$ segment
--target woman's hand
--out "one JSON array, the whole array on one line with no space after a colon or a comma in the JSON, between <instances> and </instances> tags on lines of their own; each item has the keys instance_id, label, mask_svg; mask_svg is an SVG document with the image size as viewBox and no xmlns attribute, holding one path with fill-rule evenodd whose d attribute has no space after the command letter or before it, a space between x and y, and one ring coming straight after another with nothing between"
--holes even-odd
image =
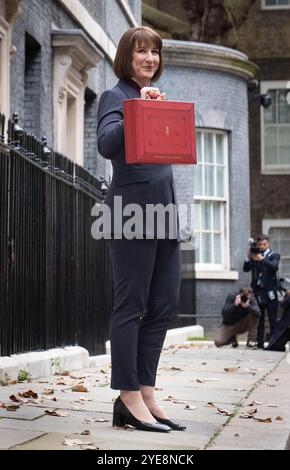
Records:
<instances>
[{"instance_id":1,"label":"woman's hand","mask_svg":"<svg viewBox=\"0 0 290 470\"><path fill-rule=\"evenodd\" d=\"M143 87L140 91L140 97L143 99L149 99L162 100L166 100L166 93L160 93L160 92L159 88L153 87Z\"/></svg>"}]
</instances>

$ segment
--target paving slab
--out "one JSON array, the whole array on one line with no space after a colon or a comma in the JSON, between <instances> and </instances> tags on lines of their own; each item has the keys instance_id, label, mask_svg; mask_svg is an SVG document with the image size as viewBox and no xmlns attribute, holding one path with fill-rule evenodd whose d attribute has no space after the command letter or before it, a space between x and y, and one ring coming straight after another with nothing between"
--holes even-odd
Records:
<instances>
[{"instance_id":1,"label":"paving slab","mask_svg":"<svg viewBox=\"0 0 290 470\"><path fill-rule=\"evenodd\" d=\"M162 354L156 382L156 396L168 415L185 423L187 427L186 432L154 433L131 430L115 430L112 426L112 415L113 401L119 393L110 389L110 364L103 357L99 364L96 359L90 362L94 365L78 371L69 371L71 376L52 375L26 383L19 383L0 388L0 403L13 404L9 397L30 389L38 394L38 399L22 404L16 412L9 412L4 408L0 408L0 428L0 448L31 449L81 450L80 446L69 447L64 445L64 439L81 439L103 450L154 449L167 450L184 449L241 448L245 446L252 448L266 448L273 444L280 449L287 442L288 425L289 417L285 409L289 395L290 380L289 365L286 361L284 353L248 349L241 347L235 350L229 347L219 349L210 344L200 345L186 343L165 349ZM239 414L245 410L251 401L260 399L259 411L263 416L270 412L273 419L272 423L262 423L238 418ZM45 415L47 408L67 414L62 417ZM276 436L274 440L260 439L260 435L270 431ZM88 391L75 392L71 390L74 385L83 385ZM274 418L279 415L283 416L283 420L274 422ZM226 372L224 368L233 368L233 372ZM89 435L85 436L80 433L89 430ZM279 405L276 407L268 407L270 403ZM285 368L280 372L281 365ZM259 438L255 435L259 431Z\"/></svg>"}]
</instances>

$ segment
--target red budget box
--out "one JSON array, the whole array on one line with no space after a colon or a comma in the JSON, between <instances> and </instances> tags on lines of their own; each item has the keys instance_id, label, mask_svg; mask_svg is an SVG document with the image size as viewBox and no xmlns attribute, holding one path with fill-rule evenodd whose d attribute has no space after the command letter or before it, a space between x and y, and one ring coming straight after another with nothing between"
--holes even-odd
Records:
<instances>
[{"instance_id":1,"label":"red budget box","mask_svg":"<svg viewBox=\"0 0 290 470\"><path fill-rule=\"evenodd\" d=\"M195 127L194 104L190 102L185 102L162 100L135 99L124 100L125 141L126 159L126 163L187 164L196 164L196 140Z\"/></svg>"}]
</instances>

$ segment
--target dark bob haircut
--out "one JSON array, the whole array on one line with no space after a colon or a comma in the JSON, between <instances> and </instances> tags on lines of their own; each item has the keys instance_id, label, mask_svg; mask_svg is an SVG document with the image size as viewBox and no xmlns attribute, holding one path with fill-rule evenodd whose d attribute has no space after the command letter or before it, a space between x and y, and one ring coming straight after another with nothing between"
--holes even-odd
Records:
<instances>
[{"instance_id":1,"label":"dark bob haircut","mask_svg":"<svg viewBox=\"0 0 290 470\"><path fill-rule=\"evenodd\" d=\"M162 39L159 34L150 28L145 26L131 28L123 34L119 42L113 66L115 74L120 79L129 79L132 75L132 56L135 45L143 45L150 48L152 46L159 50L160 63L158 68L151 80L158 80L162 73L163 69L162 44Z\"/></svg>"}]
</instances>

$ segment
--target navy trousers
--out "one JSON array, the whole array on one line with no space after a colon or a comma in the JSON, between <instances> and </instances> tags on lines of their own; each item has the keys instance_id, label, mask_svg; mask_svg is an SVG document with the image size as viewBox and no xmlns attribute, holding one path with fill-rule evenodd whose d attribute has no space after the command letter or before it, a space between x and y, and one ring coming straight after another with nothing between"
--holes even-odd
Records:
<instances>
[{"instance_id":1,"label":"navy trousers","mask_svg":"<svg viewBox=\"0 0 290 470\"><path fill-rule=\"evenodd\" d=\"M109 240L113 272L114 288L114 306L111 319L110 333L112 366L111 379L111 388L119 390L140 390L140 385L154 386L159 359L167 330L176 312L179 295L180 281L180 244L175 240L160 240L156 239L146 240L131 239Z\"/></svg>"}]
</instances>

